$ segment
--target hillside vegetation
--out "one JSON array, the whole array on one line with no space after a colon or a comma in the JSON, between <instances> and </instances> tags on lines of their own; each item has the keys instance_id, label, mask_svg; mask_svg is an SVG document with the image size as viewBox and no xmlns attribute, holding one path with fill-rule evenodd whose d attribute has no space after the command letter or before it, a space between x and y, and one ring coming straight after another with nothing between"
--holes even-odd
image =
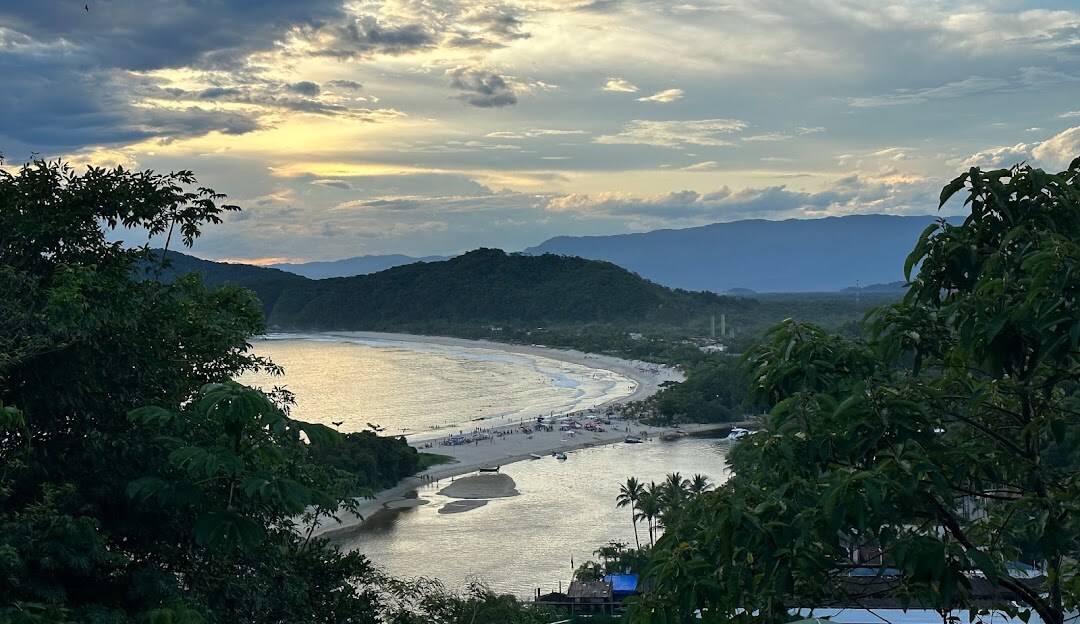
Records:
<instances>
[{"instance_id":1,"label":"hillside vegetation","mask_svg":"<svg viewBox=\"0 0 1080 624\"><path fill-rule=\"evenodd\" d=\"M270 329L314 331L345 330L392 331L533 342L597 351L612 350L636 357L654 357L658 349L630 341L628 333L640 333L651 339L721 338L738 351L771 325L790 317L812 321L837 330L855 332L861 315L875 304L896 300L896 293L817 293L732 296L665 288L611 263L568 256L511 254L495 249L479 249L445 261L398 266L372 275L312 280L274 269L210 262L171 252L167 255L175 273L198 271L208 283L235 283L255 291L261 302Z\"/></svg>"}]
</instances>

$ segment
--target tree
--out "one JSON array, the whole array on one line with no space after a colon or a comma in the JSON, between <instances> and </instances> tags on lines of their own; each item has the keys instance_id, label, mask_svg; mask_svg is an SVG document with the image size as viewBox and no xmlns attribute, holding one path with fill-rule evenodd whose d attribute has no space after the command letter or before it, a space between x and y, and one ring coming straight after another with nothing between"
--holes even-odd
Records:
<instances>
[{"instance_id":1,"label":"tree","mask_svg":"<svg viewBox=\"0 0 1080 624\"><path fill-rule=\"evenodd\" d=\"M209 189L185 190L196 183L190 171L167 174L91 168L81 175L61 163L37 162L0 175L0 620L116 622L136 621L215 622L374 621L375 606L367 561L359 555L344 555L295 532L291 518L310 506L336 507L348 484L341 473L309 462L310 447L336 440L336 432L288 419L269 397L227 381L243 370L274 368L248 352L247 337L264 330L259 304L248 291L232 287L208 289L195 277L155 280L163 261L146 247L131 248L110 240L106 230L121 228L179 238L189 247L204 227L236 207L219 205L223 197Z\"/></svg>"},{"instance_id":2,"label":"tree","mask_svg":"<svg viewBox=\"0 0 1080 624\"><path fill-rule=\"evenodd\" d=\"M620 486L620 491L616 498L616 507L630 507L631 517L635 535L635 544L638 549L641 547L637 529L637 502L643 491L643 485L634 477L629 477L626 483Z\"/></svg>"},{"instance_id":3,"label":"tree","mask_svg":"<svg viewBox=\"0 0 1080 624\"><path fill-rule=\"evenodd\" d=\"M712 486L707 477L701 474L694 474L688 483L687 488L689 495L694 496L698 495L710 490Z\"/></svg>"},{"instance_id":4,"label":"tree","mask_svg":"<svg viewBox=\"0 0 1080 624\"><path fill-rule=\"evenodd\" d=\"M991 172L973 168L942 189L941 205L963 190L970 213L957 227L941 220L923 233L904 267L910 284L903 302L873 311L865 340L849 340L794 321L778 325L747 356L754 399L773 406L763 433L740 442L731 456L736 477L719 489L695 498L667 522L650 567L657 588L634 606L632 621L679 620L700 610L703 621L787 620L789 607L844 599L848 569L867 549L880 553L880 564L901 571L892 593L908 604L940 609L972 608L973 577L978 573L1002 594L996 605L1005 610L1037 613L1045 623L1058 624L1080 604L1077 563L1080 552L1080 467L1066 447L1080 429L1076 380L1080 365L1080 158L1065 171L1054 175L1023 165ZM1046 575L1034 583L1017 575L1017 561L1034 562Z\"/></svg>"},{"instance_id":5,"label":"tree","mask_svg":"<svg viewBox=\"0 0 1080 624\"><path fill-rule=\"evenodd\" d=\"M558 614L552 607L526 604L509 594L497 594L479 582L470 582L462 593L448 592L438 580L420 578L407 581L391 581L392 595L388 598L396 602L387 611L382 621L392 624L542 624L556 620Z\"/></svg>"},{"instance_id":6,"label":"tree","mask_svg":"<svg viewBox=\"0 0 1080 624\"><path fill-rule=\"evenodd\" d=\"M654 482L649 482L638 497L636 520L646 519L650 538L650 545L655 545L655 538L656 520L661 516L663 509L663 488Z\"/></svg>"}]
</instances>

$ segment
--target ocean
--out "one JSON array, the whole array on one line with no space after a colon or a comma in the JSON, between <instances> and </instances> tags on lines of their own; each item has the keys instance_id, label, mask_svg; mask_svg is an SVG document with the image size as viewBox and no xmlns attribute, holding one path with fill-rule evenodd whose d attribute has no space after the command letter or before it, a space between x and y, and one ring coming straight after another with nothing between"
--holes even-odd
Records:
<instances>
[{"instance_id":1,"label":"ocean","mask_svg":"<svg viewBox=\"0 0 1080 624\"><path fill-rule=\"evenodd\" d=\"M460 590L471 580L481 580L494 590L525 598L567 587L575 565L595 558L594 551L612 541L635 543L629 509L614 506L620 485L633 475L643 482L660 481L673 471L687 478L699 472L718 484L727 479L727 441L688 437L674 441L598 446L570 452L565 462L548 457L503 466L501 473L514 479L519 496L491 500L479 508L460 513L438 513L450 499L437 493L447 481L418 488L408 496L419 498L422 505L379 512L354 529L335 534L332 541L343 549L362 552L387 573L402 578L426 577L439 579L450 590ZM545 414L582 410L629 393L628 379L614 373L534 356L487 349L385 339L314 335L275 335L253 342L255 353L269 357L286 369L283 378L248 376L241 381L263 386L282 385L297 395L293 417L315 422L345 421L340 430L362 430L370 421L389 432L418 437L478 425L489 426ZM639 539L648 542L647 527L638 524Z\"/></svg>"},{"instance_id":2,"label":"ocean","mask_svg":"<svg viewBox=\"0 0 1080 624\"><path fill-rule=\"evenodd\" d=\"M453 346L365 334L272 334L252 341L255 354L268 357L286 369L283 377L247 374L240 381L267 389L279 384L296 394L296 403L290 415L298 419L326 424L342 420L341 432L359 431L375 424L389 434L405 434L410 438L437 435L478 426L488 427L534 419L538 416L583 410L630 394L633 381L616 373L552 359L487 348Z\"/></svg>"}]
</instances>

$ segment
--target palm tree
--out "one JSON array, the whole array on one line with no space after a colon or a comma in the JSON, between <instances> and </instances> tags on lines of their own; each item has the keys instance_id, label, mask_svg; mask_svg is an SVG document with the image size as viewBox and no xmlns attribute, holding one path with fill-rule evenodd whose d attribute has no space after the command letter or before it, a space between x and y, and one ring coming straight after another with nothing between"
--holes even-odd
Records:
<instances>
[{"instance_id":1,"label":"palm tree","mask_svg":"<svg viewBox=\"0 0 1080 624\"><path fill-rule=\"evenodd\" d=\"M637 549L640 549L640 543L636 526L638 518L636 513L637 509L637 503L644 490L643 485L634 477L629 477L624 485L620 486L620 491L616 499L617 507L623 507L630 506L631 510L631 517L635 535L635 542Z\"/></svg>"},{"instance_id":2,"label":"palm tree","mask_svg":"<svg viewBox=\"0 0 1080 624\"><path fill-rule=\"evenodd\" d=\"M661 500L663 492L663 488L654 482L650 482L639 496L637 504L638 511L637 518L647 520L650 538L650 545L655 545L655 521L660 515L662 508Z\"/></svg>"},{"instance_id":3,"label":"palm tree","mask_svg":"<svg viewBox=\"0 0 1080 624\"><path fill-rule=\"evenodd\" d=\"M712 485L706 476L701 474L695 474L689 482L688 488L690 495L699 495L711 489Z\"/></svg>"},{"instance_id":4,"label":"palm tree","mask_svg":"<svg viewBox=\"0 0 1080 624\"><path fill-rule=\"evenodd\" d=\"M660 494L659 499L661 510L660 516L662 519L674 514L682 505L686 500L688 496L688 481L681 477L680 473L676 472L668 475L664 482L659 487Z\"/></svg>"}]
</instances>

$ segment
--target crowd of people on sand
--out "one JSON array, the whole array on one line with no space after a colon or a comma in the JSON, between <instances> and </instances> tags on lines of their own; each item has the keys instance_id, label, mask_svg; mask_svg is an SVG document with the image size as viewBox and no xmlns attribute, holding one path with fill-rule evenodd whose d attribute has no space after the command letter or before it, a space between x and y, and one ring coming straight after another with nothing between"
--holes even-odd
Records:
<instances>
[{"instance_id":1,"label":"crowd of people on sand","mask_svg":"<svg viewBox=\"0 0 1080 624\"><path fill-rule=\"evenodd\" d=\"M525 435L531 438L534 433L558 431L572 436L579 430L594 432L603 432L612 426L612 420L621 420L626 418L615 410L613 405L605 408L592 408L557 416L553 413L546 417L540 416L533 422L526 423L522 420L516 425L507 425L500 427L475 427L472 431L467 433L462 430L439 441L441 446L478 445L482 442L493 444L501 438L514 435ZM428 443L421 448L429 448L432 443ZM629 424L625 428L629 432Z\"/></svg>"}]
</instances>

